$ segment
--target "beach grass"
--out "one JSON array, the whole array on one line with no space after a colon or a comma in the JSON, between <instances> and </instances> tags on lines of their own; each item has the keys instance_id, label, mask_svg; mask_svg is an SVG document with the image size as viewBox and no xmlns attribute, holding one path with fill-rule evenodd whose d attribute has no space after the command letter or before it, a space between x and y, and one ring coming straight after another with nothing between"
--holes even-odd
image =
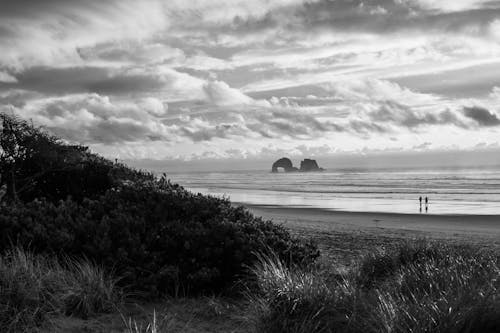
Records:
<instances>
[{"instance_id":1,"label":"beach grass","mask_svg":"<svg viewBox=\"0 0 500 333\"><path fill-rule=\"evenodd\" d=\"M101 268L87 261L64 260L37 254L15 247L0 258L0 324L5 332L28 332L45 327L46 331L63 332L66 327L85 329L89 332L113 331L130 333L201 332L395 332L498 332L500 321L500 257L497 251L484 249L471 245L429 241L401 241L400 245L388 250L373 250L359 259L348 269L326 260L308 267L290 266L271 253L257 255L258 261L249 271L248 297L228 299L217 295L188 298L184 297L142 301L142 307L131 311L130 299L124 301L123 293L116 286L116 280ZM54 318L66 326L50 328Z\"/></svg>"},{"instance_id":2,"label":"beach grass","mask_svg":"<svg viewBox=\"0 0 500 333\"><path fill-rule=\"evenodd\" d=\"M36 255L19 247L15 247L0 257L0 324L3 332L27 332L44 325L52 317L60 315L80 317L84 319L96 314L114 311L121 302L123 294L116 286L116 279L113 278L100 267L84 260L60 259L43 255Z\"/></svg>"},{"instance_id":3,"label":"beach grass","mask_svg":"<svg viewBox=\"0 0 500 333\"><path fill-rule=\"evenodd\" d=\"M404 243L395 250L374 252L359 260L353 268L341 274L335 271L335 267L314 267L307 270L286 266L274 256L260 256L259 262L253 269L260 293L252 299L255 324L259 332L409 332L500 332L500 258L497 254L466 245L451 245L422 241Z\"/></svg>"}]
</instances>

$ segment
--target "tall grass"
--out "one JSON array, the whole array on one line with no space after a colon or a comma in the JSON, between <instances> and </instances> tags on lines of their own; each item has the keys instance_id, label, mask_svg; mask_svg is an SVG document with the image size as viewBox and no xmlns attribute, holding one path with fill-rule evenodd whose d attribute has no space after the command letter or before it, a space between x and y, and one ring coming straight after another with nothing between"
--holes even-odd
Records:
<instances>
[{"instance_id":1,"label":"tall grass","mask_svg":"<svg viewBox=\"0 0 500 333\"><path fill-rule=\"evenodd\" d=\"M418 332L450 332L477 333L500 332L500 257L498 253L488 252L467 245L455 246L420 241L413 243L405 243L392 253L382 251L366 256L350 271L333 280L329 271L315 269L305 270L287 267L274 256L261 256L253 271L261 294L251 299L259 332L385 332L389 333Z\"/></svg>"},{"instance_id":2,"label":"tall grass","mask_svg":"<svg viewBox=\"0 0 500 333\"><path fill-rule=\"evenodd\" d=\"M30 252L17 247L0 256L0 326L3 332L17 332L30 331L46 322L48 317L56 315L72 315L84 318L98 313L111 311L121 298L121 292L116 288L114 280L100 268L86 261L75 261L70 259L60 260L46 256L34 255Z\"/></svg>"}]
</instances>

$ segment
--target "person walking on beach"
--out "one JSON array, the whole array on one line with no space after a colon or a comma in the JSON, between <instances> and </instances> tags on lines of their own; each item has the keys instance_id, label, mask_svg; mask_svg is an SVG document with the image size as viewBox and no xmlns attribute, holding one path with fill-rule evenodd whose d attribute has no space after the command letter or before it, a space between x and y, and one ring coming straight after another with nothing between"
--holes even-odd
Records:
<instances>
[{"instance_id":1,"label":"person walking on beach","mask_svg":"<svg viewBox=\"0 0 500 333\"><path fill-rule=\"evenodd\" d=\"M421 213L422 211L422 196L420 196L419 199L419 209Z\"/></svg>"},{"instance_id":2,"label":"person walking on beach","mask_svg":"<svg viewBox=\"0 0 500 333\"><path fill-rule=\"evenodd\" d=\"M425 209L427 213L428 210L428 198L426 195L425 200Z\"/></svg>"}]
</instances>

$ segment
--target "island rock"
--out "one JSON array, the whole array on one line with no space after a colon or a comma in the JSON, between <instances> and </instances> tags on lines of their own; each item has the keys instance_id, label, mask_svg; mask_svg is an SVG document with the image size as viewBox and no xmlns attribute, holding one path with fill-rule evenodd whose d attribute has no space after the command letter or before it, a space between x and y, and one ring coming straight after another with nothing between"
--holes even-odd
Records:
<instances>
[{"instance_id":1,"label":"island rock","mask_svg":"<svg viewBox=\"0 0 500 333\"><path fill-rule=\"evenodd\" d=\"M299 171L301 172L305 172L324 171L324 169L318 166L317 162L312 159L305 159L300 163L300 169L293 166L292 161L288 158L284 157L273 163L272 168L272 172L275 173L279 172L278 169L281 168L286 172L295 172Z\"/></svg>"},{"instance_id":2,"label":"island rock","mask_svg":"<svg viewBox=\"0 0 500 333\"><path fill-rule=\"evenodd\" d=\"M302 172L319 171L324 171L324 169L319 167L316 161L317 160L309 159L303 159L305 160L301 161L300 167L300 171Z\"/></svg>"},{"instance_id":3,"label":"island rock","mask_svg":"<svg viewBox=\"0 0 500 333\"><path fill-rule=\"evenodd\" d=\"M289 159L285 157L283 158L282 158L273 163L272 168L272 172L274 173L278 172L278 168L283 168L285 172L295 172L299 170L295 167L293 165L290 159Z\"/></svg>"}]
</instances>

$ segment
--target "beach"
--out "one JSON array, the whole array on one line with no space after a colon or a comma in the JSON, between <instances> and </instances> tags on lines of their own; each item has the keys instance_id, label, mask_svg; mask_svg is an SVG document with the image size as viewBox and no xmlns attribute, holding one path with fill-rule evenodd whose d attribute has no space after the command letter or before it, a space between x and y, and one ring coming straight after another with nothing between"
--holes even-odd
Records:
<instances>
[{"instance_id":1,"label":"beach","mask_svg":"<svg viewBox=\"0 0 500 333\"><path fill-rule=\"evenodd\" d=\"M500 247L500 168L483 169L442 169L330 170L323 172L301 173L272 173L268 171L216 172L173 174L172 178L193 192L229 198L233 203L243 205L256 215L283 225L294 234L306 238L313 238L318 244L322 252L322 257L331 258L345 264L376 248L396 247L400 241L423 238L439 241L474 244L486 247ZM425 197L429 198L428 211L425 204ZM418 200L422 196L422 205Z\"/></svg>"},{"instance_id":2,"label":"beach","mask_svg":"<svg viewBox=\"0 0 500 333\"><path fill-rule=\"evenodd\" d=\"M330 170L322 172L298 173L271 173L267 170L239 172L209 172L174 174L170 175L173 181L181 184L193 192L228 197L231 201L260 206L268 205L292 207L324 209L329 211L395 213L411 215L425 212L425 198L429 198L428 213L443 215L500 215L500 168L488 169L426 169L410 170L404 169ZM419 206L419 198L423 199ZM383 220L389 220L387 215ZM421 221L433 222L426 219Z\"/></svg>"},{"instance_id":3,"label":"beach","mask_svg":"<svg viewBox=\"0 0 500 333\"><path fill-rule=\"evenodd\" d=\"M311 237L317 242L324 256L335 259L341 263L348 265L350 261L374 248L392 247L405 240L423 238L440 241L463 243L469 243L489 248L493 247L500 248L500 215L447 215L382 213L336 211L314 208L292 207L272 205L260 205L242 204L256 215L283 225L293 233L305 237Z\"/></svg>"}]
</instances>

